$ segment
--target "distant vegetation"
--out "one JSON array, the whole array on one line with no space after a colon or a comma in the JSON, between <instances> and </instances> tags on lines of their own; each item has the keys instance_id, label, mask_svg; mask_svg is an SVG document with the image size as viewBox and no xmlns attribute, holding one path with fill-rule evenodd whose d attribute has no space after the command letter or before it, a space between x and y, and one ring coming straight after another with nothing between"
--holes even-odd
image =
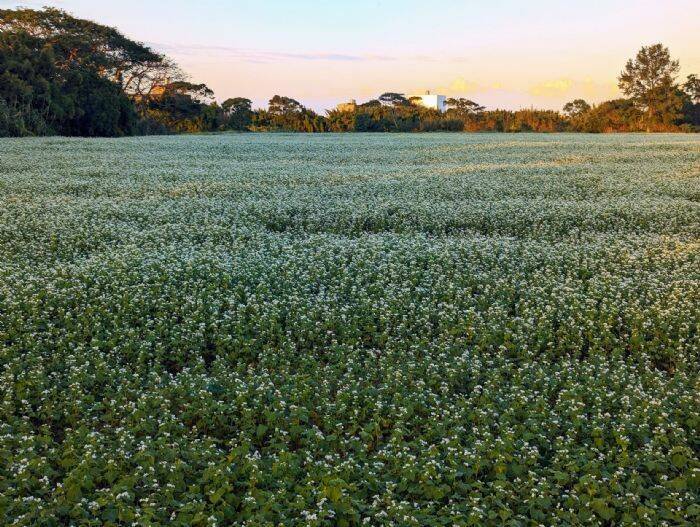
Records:
<instances>
[{"instance_id":1,"label":"distant vegetation","mask_svg":"<svg viewBox=\"0 0 700 527\"><path fill-rule=\"evenodd\" d=\"M448 99L448 112L443 113L419 106L401 94L388 92L349 111L330 110L323 117L290 97L276 95L270 100L268 109L253 110L251 100L239 97L216 103L213 91L203 84L192 83L169 58L125 37L118 30L89 21L75 18L60 9L46 8L42 10L22 9L0 11L0 136L62 135L81 136L108 136L236 130L241 131L356 132L440 131L545 132L568 131L583 132L696 131L700 129L700 78L691 74L682 84L676 81L680 65L661 44L643 47L635 58L627 62L619 78L619 86L627 97L592 106L581 99L568 103L561 112L546 110L487 110L476 102L464 98Z\"/></svg>"}]
</instances>

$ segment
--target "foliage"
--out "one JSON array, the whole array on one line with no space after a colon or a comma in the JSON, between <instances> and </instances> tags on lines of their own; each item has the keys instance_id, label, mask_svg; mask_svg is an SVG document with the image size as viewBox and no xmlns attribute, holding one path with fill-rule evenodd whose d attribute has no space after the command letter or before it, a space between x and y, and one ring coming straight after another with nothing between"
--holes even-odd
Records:
<instances>
[{"instance_id":1,"label":"foliage","mask_svg":"<svg viewBox=\"0 0 700 527\"><path fill-rule=\"evenodd\" d=\"M391 92L386 92L378 97L377 101L378 100L381 104L389 106L409 106L409 101L403 94Z\"/></svg>"},{"instance_id":2,"label":"foliage","mask_svg":"<svg viewBox=\"0 0 700 527\"><path fill-rule=\"evenodd\" d=\"M136 70L146 67L150 63L162 60L161 56L142 44L130 40L115 29L86 20L76 19L64 11L48 7L42 10L22 9L0 9L0 32L7 34L28 34L51 47L56 59L56 66L62 70L77 68L97 71L108 77L124 81L132 76Z\"/></svg>"},{"instance_id":3,"label":"foliage","mask_svg":"<svg viewBox=\"0 0 700 527\"><path fill-rule=\"evenodd\" d=\"M136 126L137 116L132 102L116 84L90 71L74 70L66 73L62 86L62 90L71 100L73 107L71 114L64 116L62 122L56 125L59 133L63 135L74 136L120 136L132 134Z\"/></svg>"},{"instance_id":4,"label":"foliage","mask_svg":"<svg viewBox=\"0 0 700 527\"><path fill-rule=\"evenodd\" d=\"M619 77L619 87L645 114L646 128L650 131L656 128L675 124L680 115L683 100L678 96L675 78L680 68L678 61L671 59L669 50L661 44L654 45L642 47L635 58L629 60Z\"/></svg>"},{"instance_id":5,"label":"foliage","mask_svg":"<svg viewBox=\"0 0 700 527\"><path fill-rule=\"evenodd\" d=\"M252 101L246 98L239 97L227 99L221 106L225 116L223 127L224 129L242 131L248 130L252 123L253 110L252 109Z\"/></svg>"},{"instance_id":6,"label":"foliage","mask_svg":"<svg viewBox=\"0 0 700 527\"><path fill-rule=\"evenodd\" d=\"M690 74L683 86L683 96L684 94L683 108L684 122L700 130L700 78L694 74Z\"/></svg>"},{"instance_id":7,"label":"foliage","mask_svg":"<svg viewBox=\"0 0 700 527\"><path fill-rule=\"evenodd\" d=\"M22 9L0 11L0 96L11 117L10 135L41 135L45 134L115 136L130 135L144 128L144 124L138 122L137 113L147 122L155 119L159 126L145 125L153 130L160 128L171 131L198 131L214 125L217 121L210 116L217 113L209 101L202 100L214 95L205 86L185 82L183 74L166 58L144 45L128 39L115 29L88 21L75 18L58 9L46 8L42 10Z\"/></svg>"},{"instance_id":8,"label":"foliage","mask_svg":"<svg viewBox=\"0 0 700 527\"><path fill-rule=\"evenodd\" d=\"M543 110L520 110L516 111L500 110L478 113L475 119L469 118L466 122L465 129L471 131L480 131L478 130L501 132L550 132L565 131L567 124L559 112Z\"/></svg>"},{"instance_id":9,"label":"foliage","mask_svg":"<svg viewBox=\"0 0 700 527\"><path fill-rule=\"evenodd\" d=\"M56 60L56 46L27 33L14 35L3 32L0 37L0 93L9 117L8 135L42 135L48 133L89 136L96 135L125 135L132 132L136 118L133 106L118 85L98 75L96 71L88 68L68 67L61 69L61 62Z\"/></svg>"},{"instance_id":10,"label":"foliage","mask_svg":"<svg viewBox=\"0 0 700 527\"><path fill-rule=\"evenodd\" d=\"M478 114L484 111L486 108L471 100L464 98L448 98L446 101L446 105L461 117L469 116Z\"/></svg>"},{"instance_id":11,"label":"foliage","mask_svg":"<svg viewBox=\"0 0 700 527\"><path fill-rule=\"evenodd\" d=\"M109 140L43 139L0 140L0 524L16 526L99 525L440 526L697 525L699 492L700 250L700 141L693 135L352 135L234 134Z\"/></svg>"},{"instance_id":12,"label":"foliage","mask_svg":"<svg viewBox=\"0 0 700 527\"><path fill-rule=\"evenodd\" d=\"M260 110L254 113L252 120L252 129L259 131L286 131L309 132L321 132L325 131L325 119L295 100L286 96L275 95L270 99L268 110Z\"/></svg>"},{"instance_id":13,"label":"foliage","mask_svg":"<svg viewBox=\"0 0 700 527\"><path fill-rule=\"evenodd\" d=\"M700 104L700 79L696 74L692 74L687 77L686 81L682 87L692 103L696 104Z\"/></svg>"},{"instance_id":14,"label":"foliage","mask_svg":"<svg viewBox=\"0 0 700 527\"><path fill-rule=\"evenodd\" d=\"M625 132L640 131L644 129L644 122L642 113L630 99L616 99L594 106L589 112L578 115L576 121L581 131L598 133L617 132Z\"/></svg>"},{"instance_id":15,"label":"foliage","mask_svg":"<svg viewBox=\"0 0 700 527\"><path fill-rule=\"evenodd\" d=\"M576 99L565 104L563 108L563 112L567 117L571 119L582 116L591 110L591 106L585 100L581 99Z\"/></svg>"},{"instance_id":16,"label":"foliage","mask_svg":"<svg viewBox=\"0 0 700 527\"><path fill-rule=\"evenodd\" d=\"M55 124L59 117L72 113L72 99L62 97L61 87L54 80L56 73L53 50L50 46L43 46L39 40L25 33L15 36L0 31L0 99L2 103L4 119L3 131L7 135L17 136L48 133L54 130Z\"/></svg>"},{"instance_id":17,"label":"foliage","mask_svg":"<svg viewBox=\"0 0 700 527\"><path fill-rule=\"evenodd\" d=\"M195 132L218 129L221 121L222 113L219 107L211 103L213 92L204 84L195 84L184 81L180 81L167 84L159 95L148 98L143 107L144 115L164 125L167 130L177 132Z\"/></svg>"},{"instance_id":18,"label":"foliage","mask_svg":"<svg viewBox=\"0 0 700 527\"><path fill-rule=\"evenodd\" d=\"M301 103L291 98L283 96L275 95L270 100L268 110L270 114L278 116L286 114L295 113L300 114L304 112L305 108Z\"/></svg>"}]
</instances>

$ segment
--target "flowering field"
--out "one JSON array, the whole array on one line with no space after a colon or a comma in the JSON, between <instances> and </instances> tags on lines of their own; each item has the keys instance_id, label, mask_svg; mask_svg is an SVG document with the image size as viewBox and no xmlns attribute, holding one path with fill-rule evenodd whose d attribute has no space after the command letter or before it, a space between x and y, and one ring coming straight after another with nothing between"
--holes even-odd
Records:
<instances>
[{"instance_id":1,"label":"flowering field","mask_svg":"<svg viewBox=\"0 0 700 527\"><path fill-rule=\"evenodd\" d=\"M700 137L684 135L327 135L321 136L256 134L97 140L69 139L0 140L0 525L370 526L698 525L700 513Z\"/></svg>"}]
</instances>

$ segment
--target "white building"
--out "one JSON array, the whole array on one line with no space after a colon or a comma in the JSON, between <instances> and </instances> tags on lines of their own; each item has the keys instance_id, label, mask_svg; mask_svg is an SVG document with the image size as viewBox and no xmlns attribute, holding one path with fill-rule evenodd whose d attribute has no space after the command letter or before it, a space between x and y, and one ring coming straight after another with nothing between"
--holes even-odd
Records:
<instances>
[{"instance_id":1,"label":"white building","mask_svg":"<svg viewBox=\"0 0 700 527\"><path fill-rule=\"evenodd\" d=\"M428 91L426 91L425 94L419 95L414 95L409 98L414 104L418 104L427 108L435 109L441 112L445 112L447 108L446 107L446 96L442 95L438 95L432 94Z\"/></svg>"}]
</instances>

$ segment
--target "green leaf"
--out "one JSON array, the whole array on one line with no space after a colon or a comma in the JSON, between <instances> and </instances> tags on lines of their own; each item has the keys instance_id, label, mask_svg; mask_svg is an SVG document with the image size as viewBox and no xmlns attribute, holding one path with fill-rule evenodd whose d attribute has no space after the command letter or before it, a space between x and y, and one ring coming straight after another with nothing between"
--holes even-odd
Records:
<instances>
[{"instance_id":1,"label":"green leaf","mask_svg":"<svg viewBox=\"0 0 700 527\"><path fill-rule=\"evenodd\" d=\"M227 488L225 487L221 487L215 492L209 495L209 500L214 504L218 503L226 492L227 492Z\"/></svg>"},{"instance_id":2,"label":"green leaf","mask_svg":"<svg viewBox=\"0 0 700 527\"><path fill-rule=\"evenodd\" d=\"M74 484L69 484L66 488L66 496L67 500L71 502L75 502L79 501L82 495L82 491L80 485Z\"/></svg>"},{"instance_id":3,"label":"green leaf","mask_svg":"<svg viewBox=\"0 0 700 527\"><path fill-rule=\"evenodd\" d=\"M615 514L613 509L609 508L605 500L600 498L596 498L591 501L591 507L594 512L602 518L606 520L609 520L613 518Z\"/></svg>"}]
</instances>

